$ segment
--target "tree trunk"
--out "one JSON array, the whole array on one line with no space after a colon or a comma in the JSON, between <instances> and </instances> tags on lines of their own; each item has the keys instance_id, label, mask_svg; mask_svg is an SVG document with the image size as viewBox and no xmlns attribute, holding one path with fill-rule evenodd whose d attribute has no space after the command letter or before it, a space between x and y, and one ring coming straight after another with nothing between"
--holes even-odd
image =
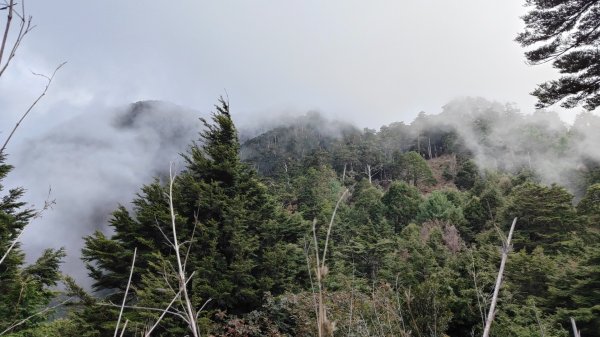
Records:
<instances>
[{"instance_id":1,"label":"tree trunk","mask_svg":"<svg viewBox=\"0 0 600 337\"><path fill-rule=\"evenodd\" d=\"M432 157L432 153L431 144L430 137L428 137L428 151L429 159L433 158Z\"/></svg>"},{"instance_id":2,"label":"tree trunk","mask_svg":"<svg viewBox=\"0 0 600 337\"><path fill-rule=\"evenodd\" d=\"M515 217L510 228L509 233L507 240L503 244L501 263L500 266L495 285L492 299L488 313L484 330L482 337L489 337L490 332L492 323L494 319L496 311L496 306L498 298L499 291L502 284L503 273L505 268L506 262L510 249L510 245L517 219Z\"/></svg>"}]
</instances>

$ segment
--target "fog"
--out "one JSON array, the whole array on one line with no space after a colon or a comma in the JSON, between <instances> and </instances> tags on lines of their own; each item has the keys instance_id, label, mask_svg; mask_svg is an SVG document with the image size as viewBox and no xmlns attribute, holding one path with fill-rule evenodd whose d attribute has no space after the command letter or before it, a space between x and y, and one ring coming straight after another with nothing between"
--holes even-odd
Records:
<instances>
[{"instance_id":1,"label":"fog","mask_svg":"<svg viewBox=\"0 0 600 337\"><path fill-rule=\"evenodd\" d=\"M6 187L22 186L28 190L24 199L31 202L34 207L41 208L46 200L55 201L54 206L25 228L21 239L29 261L34 260L44 248L66 247L68 253L63 270L83 281L86 271L80 259L83 237L97 230L107 231L108 219L119 203L129 207L130 202L142 185L151 182L153 177L168 171L171 162L182 167L180 153L184 152L191 141L197 139L201 124L198 117L206 114L165 102L148 101L135 103L122 108L87 112L10 148L8 162L16 167L6 179Z\"/></svg>"},{"instance_id":2,"label":"fog","mask_svg":"<svg viewBox=\"0 0 600 337\"><path fill-rule=\"evenodd\" d=\"M529 112L521 112L515 105L478 98L457 98L443 106L439 114L427 118L424 122L416 121L422 128L439 129L454 129L459 134L465 145L472 153L481 170L497 170L515 172L524 168L533 170L544 184L559 184L567 188L573 193L581 193L574 172L586 169L585 164L591 161L600 162L600 132L600 116L591 112L584 112L577 114L572 125L562 120L556 112L544 110Z\"/></svg>"}]
</instances>

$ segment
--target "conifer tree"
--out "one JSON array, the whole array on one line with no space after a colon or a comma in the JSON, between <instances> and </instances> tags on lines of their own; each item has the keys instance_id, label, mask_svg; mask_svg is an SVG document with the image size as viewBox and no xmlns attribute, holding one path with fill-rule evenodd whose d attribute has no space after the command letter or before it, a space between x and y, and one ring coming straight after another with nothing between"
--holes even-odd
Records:
<instances>
[{"instance_id":1,"label":"conifer tree","mask_svg":"<svg viewBox=\"0 0 600 337\"><path fill-rule=\"evenodd\" d=\"M380 270L384 268L386 256L391 250L393 243L393 228L385 218L384 213L385 207L381 200L382 194L380 190L370 184L367 179L363 179L356 186L351 199L351 207L344 210L340 217L342 222L343 240L345 244L342 248L346 260L354 263L357 274L374 282L379 276Z\"/></svg>"},{"instance_id":2,"label":"conifer tree","mask_svg":"<svg viewBox=\"0 0 600 337\"><path fill-rule=\"evenodd\" d=\"M36 211L27 207L26 203L20 201L24 193L23 187L9 190L0 200L0 334L10 332L29 331L41 323L48 316L43 314L27 319L31 315L44 310L57 293L50 289L57 284L61 277L59 270L60 263L65 254L63 249L54 250L46 249L34 264L25 265L25 256L17 241L20 235L31 219L36 216ZM4 163L4 155L0 152L0 182L11 171L12 167ZM0 183L0 192L4 189ZM22 321L23 324L14 325Z\"/></svg>"},{"instance_id":3,"label":"conifer tree","mask_svg":"<svg viewBox=\"0 0 600 337\"><path fill-rule=\"evenodd\" d=\"M574 264L571 258L569 264L565 264L567 267L565 273L555 277L550 286L551 295L549 300L554 304L558 315L564 325L567 327L571 316L575 319L582 336L600 337L600 245L597 243L588 247L583 254L583 258L578 264Z\"/></svg>"},{"instance_id":4,"label":"conifer tree","mask_svg":"<svg viewBox=\"0 0 600 337\"><path fill-rule=\"evenodd\" d=\"M473 187L479 177L479 173L476 165L472 160L468 160L463 163L460 169L457 173L454 181L457 187L463 190L467 190Z\"/></svg>"},{"instance_id":5,"label":"conifer tree","mask_svg":"<svg viewBox=\"0 0 600 337\"><path fill-rule=\"evenodd\" d=\"M597 64L600 53L597 47L600 40L600 0L527 0L526 3L531 9L523 18L525 29L516 39L524 47L534 46L524 54L531 64L540 64L550 62L563 75L559 78L540 84L532 94L538 98L537 108L544 108L559 102L562 107L573 108L580 104L588 110L593 110L600 105L600 69Z\"/></svg>"},{"instance_id":6,"label":"conifer tree","mask_svg":"<svg viewBox=\"0 0 600 337\"><path fill-rule=\"evenodd\" d=\"M439 191L435 191L430 194L428 198L419 205L419 211L417 215L417 221L422 222L433 220L444 221L456 225L461 225L465 221L462 208L455 205L450 201L444 192Z\"/></svg>"},{"instance_id":7,"label":"conifer tree","mask_svg":"<svg viewBox=\"0 0 600 337\"><path fill-rule=\"evenodd\" d=\"M237 131L231 119L228 103L221 99L210 122L202 119L205 129L200 134L200 140L192 144L184 157L187 166L174 180L173 195L179 241L184 243L182 251L189 251L186 266L188 273L195 273L187 289L197 310L208 300L212 300L207 308L226 310L230 313L244 313L260 307L265 292L276 294L303 285L304 263L302 252L297 243L304 230L302 219L289 215L268 192L253 170L240 161ZM160 292L169 288L167 284L169 265L174 263L172 252L165 236L171 235L168 203L165 187L158 181L142 188L131 212L122 206L114 213L110 224L115 233L109 238L99 232L87 238L83 254L96 290L122 289L126 286L132 251L137 246L136 267L132 283L139 291L129 302L166 306L173 296ZM171 327L170 333L182 332L176 327Z\"/></svg>"},{"instance_id":8,"label":"conifer tree","mask_svg":"<svg viewBox=\"0 0 600 337\"><path fill-rule=\"evenodd\" d=\"M413 151L402 154L398 152L394 154L394 163L396 175L407 182L415 186L428 185L434 184L436 181L433 176L432 172L424 158L418 153Z\"/></svg>"},{"instance_id":9,"label":"conifer tree","mask_svg":"<svg viewBox=\"0 0 600 337\"><path fill-rule=\"evenodd\" d=\"M505 213L506 218L519 217L519 231L515 233L514 245L517 249L524 248L529 252L538 246L543 247L546 252L550 253L559 251L564 243L578 233L580 233L581 227L576 216L575 210L571 203L573 196L564 188L554 185L547 187L537 184L528 182L513 189L510 196L510 201L506 208Z\"/></svg>"},{"instance_id":10,"label":"conifer tree","mask_svg":"<svg viewBox=\"0 0 600 337\"><path fill-rule=\"evenodd\" d=\"M386 193L383 195L382 201L385 206L385 213L386 217L394 227L396 233L400 232L404 226L406 226L416 217L422 198L418 191L415 187L410 186L404 182L393 182Z\"/></svg>"},{"instance_id":11,"label":"conifer tree","mask_svg":"<svg viewBox=\"0 0 600 337\"><path fill-rule=\"evenodd\" d=\"M586 193L577 206L577 210L578 214L584 216L586 221L589 225L597 228L600 227L600 182L592 185L587 189Z\"/></svg>"}]
</instances>

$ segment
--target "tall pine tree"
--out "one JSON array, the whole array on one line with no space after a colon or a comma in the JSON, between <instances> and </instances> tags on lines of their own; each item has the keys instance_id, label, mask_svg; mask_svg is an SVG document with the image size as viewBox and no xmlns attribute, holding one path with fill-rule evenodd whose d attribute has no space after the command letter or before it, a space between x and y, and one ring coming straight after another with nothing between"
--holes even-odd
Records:
<instances>
[{"instance_id":1,"label":"tall pine tree","mask_svg":"<svg viewBox=\"0 0 600 337\"><path fill-rule=\"evenodd\" d=\"M184 157L187 166L174 180L173 197L179 241L184 243L183 252L189 251L186 267L189 274L194 273L193 279L187 286L195 308L200 308L208 299L212 299L208 308L226 310L230 313L245 313L260 307L265 293L279 294L287 289L302 286L305 271L302 252L297 243L303 233L305 224L300 217L288 214L269 193L252 168L240 161L238 135L230 116L228 103L221 99L210 122L202 119L205 129L200 134L200 140L192 144ZM137 247L136 267L132 283L137 292L129 301L164 308L173 296L165 292L168 286L162 276L174 262L172 249L166 240L172 234L166 187L158 181L144 187L134 202L132 212L121 206L114 214L110 224L115 233L109 238L99 232L87 238L83 254L96 290L103 291L119 289L123 291L126 286L132 251ZM169 330L175 334L180 330ZM117 292L116 297L123 296Z\"/></svg>"}]
</instances>

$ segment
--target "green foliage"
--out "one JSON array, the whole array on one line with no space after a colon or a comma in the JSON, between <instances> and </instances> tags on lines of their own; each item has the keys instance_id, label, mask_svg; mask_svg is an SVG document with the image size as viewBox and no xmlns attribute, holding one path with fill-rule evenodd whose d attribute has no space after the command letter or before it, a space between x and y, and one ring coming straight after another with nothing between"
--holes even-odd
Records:
<instances>
[{"instance_id":1,"label":"green foliage","mask_svg":"<svg viewBox=\"0 0 600 337\"><path fill-rule=\"evenodd\" d=\"M382 196L381 191L371 185L364 179L356 187L353 193L350 206L342 211L340 215L341 229L342 233L339 238L340 243L339 248L345 261L351 262L356 274L373 281L379 278L381 270L386 268L385 264L387 255L393 245L391 238L394 230L384 217L385 207L381 200Z\"/></svg>"},{"instance_id":2,"label":"green foliage","mask_svg":"<svg viewBox=\"0 0 600 337\"><path fill-rule=\"evenodd\" d=\"M451 308L456 305L458 299L454 282L457 278L456 270L453 266L454 254L445 243L443 229L436 226L428 227L412 224L404 228L400 236L398 246L400 248L394 261L394 274L398 276L394 281L401 310L406 321L407 329L414 331L417 335L430 336L446 331L453 316Z\"/></svg>"},{"instance_id":3,"label":"green foliage","mask_svg":"<svg viewBox=\"0 0 600 337\"><path fill-rule=\"evenodd\" d=\"M458 171L454 180L455 185L459 188L463 190L467 190L472 188L475 184L479 178L479 174L478 169L475 163L471 160L467 160L467 161L463 163Z\"/></svg>"},{"instance_id":4,"label":"green foliage","mask_svg":"<svg viewBox=\"0 0 600 337\"><path fill-rule=\"evenodd\" d=\"M293 185L295 188L297 197L295 201L299 212L303 215L304 219L311 221L316 218L319 223L327 223L332 213L340 193L342 187L334 171L324 165L317 168L310 168L301 176L294 180Z\"/></svg>"},{"instance_id":5,"label":"green foliage","mask_svg":"<svg viewBox=\"0 0 600 337\"><path fill-rule=\"evenodd\" d=\"M446 221L452 224L459 225L465 221L462 209L449 201L445 193L441 191L433 191L419 206L419 211L416 218L418 222L422 223L426 221L436 220L441 221Z\"/></svg>"},{"instance_id":6,"label":"green foliage","mask_svg":"<svg viewBox=\"0 0 600 337\"><path fill-rule=\"evenodd\" d=\"M40 325L48 316L50 312L34 316L18 325L13 325L46 308L58 292L52 290L62 277L59 271L60 264L65 254L63 249L54 250L48 249L32 264L26 266L24 254L18 242L8 254L0 266L0 333L6 330L12 334L24 334ZM24 192L23 188L18 188L7 191L9 192L0 199L0 258L4 256L12 244L19 236L29 222L37 214L34 210L26 208L26 204L20 200ZM4 163L4 156L0 153L0 181L5 178L12 168ZM0 183L0 192L4 189Z\"/></svg>"},{"instance_id":7,"label":"green foliage","mask_svg":"<svg viewBox=\"0 0 600 337\"><path fill-rule=\"evenodd\" d=\"M587 190L586 193L577 206L577 213L585 217L585 219L588 225L593 227L600 228L600 183L591 185Z\"/></svg>"},{"instance_id":8,"label":"green foliage","mask_svg":"<svg viewBox=\"0 0 600 337\"><path fill-rule=\"evenodd\" d=\"M304 259L297 243L304 232L305 223L298 216L291 216L279 206L253 171L239 160L239 147L236 130L230 117L227 102L221 101L210 123L204 120L205 129L201 134L201 142L192 144L185 157L186 167L174 181L173 195L179 241L184 242L183 251L190 250L186 265L188 274L195 273L188 290L195 307L200 308L208 299L212 299L209 308L216 308L233 313L246 313L261 307L264 292L281 293L285 290L301 287L304 283ZM131 213L121 206L114 214L110 224L115 233L109 238L99 232L87 238L83 254L97 290L111 290L116 298L123 296L116 289L123 290L126 285L132 253L136 246L138 253L132 285L137 291L132 301L154 307L165 307L173 294L165 297L165 290L170 287L165 281L174 276L168 272L175 263L172 251L164 234L172 235L166 188L157 181L142 188L142 193L136 199ZM180 334L186 330L181 321L171 319L164 322L169 333ZM154 313L141 315L138 322L158 316Z\"/></svg>"},{"instance_id":9,"label":"green foliage","mask_svg":"<svg viewBox=\"0 0 600 337\"><path fill-rule=\"evenodd\" d=\"M385 215L387 219L394 227L395 232L399 233L403 227L407 225L416 218L422 198L418 190L414 187L410 186L404 182L393 182L382 198L382 201L385 207Z\"/></svg>"},{"instance_id":10,"label":"green foliage","mask_svg":"<svg viewBox=\"0 0 600 337\"><path fill-rule=\"evenodd\" d=\"M436 181L425 159L419 154L416 152L412 151L404 154L395 153L394 158L394 162L396 175L405 181L413 185L418 186L423 184L428 185L434 184Z\"/></svg>"},{"instance_id":11,"label":"green foliage","mask_svg":"<svg viewBox=\"0 0 600 337\"><path fill-rule=\"evenodd\" d=\"M510 303L506 303L503 310L497 316L492 327L491 334L493 336L528 337L542 337L547 336L566 337L570 336L569 332L560 325L556 320L554 316L545 314L543 311L536 307L535 301L530 300L522 304Z\"/></svg>"},{"instance_id":12,"label":"green foliage","mask_svg":"<svg viewBox=\"0 0 600 337\"><path fill-rule=\"evenodd\" d=\"M563 76L556 80L552 80L539 85L533 93L538 99L537 108L543 108L561 102L561 107L572 108L582 103L587 110L594 110L600 103L600 92L597 84L600 77L600 68L596 67L599 53L596 47L599 41L597 22L600 22L599 3L595 0L568 0L558 1L528 0L527 5L531 7L529 13L522 17L526 25L524 32L520 33L516 40L524 47L535 46L524 54L529 62L535 64L550 62Z\"/></svg>"},{"instance_id":13,"label":"green foliage","mask_svg":"<svg viewBox=\"0 0 600 337\"><path fill-rule=\"evenodd\" d=\"M600 245L596 244L586 248L582 261L577 265L570 265L563 273L558 275L551 284L552 303L554 303L558 312L558 316L564 325L568 326L570 317L574 317L583 336L590 336L595 337L600 336Z\"/></svg>"},{"instance_id":14,"label":"green foliage","mask_svg":"<svg viewBox=\"0 0 600 337\"><path fill-rule=\"evenodd\" d=\"M564 188L554 185L547 187L537 184L528 182L514 188L510 195L510 199L505 211L505 224L515 217L519 217L518 230L515 234L514 243L517 249L524 248L528 251L532 251L535 247L543 247L546 252L556 252L569 249L563 245L567 240L571 239L573 234L581 228L578 222L574 208L571 203L573 196Z\"/></svg>"}]
</instances>

